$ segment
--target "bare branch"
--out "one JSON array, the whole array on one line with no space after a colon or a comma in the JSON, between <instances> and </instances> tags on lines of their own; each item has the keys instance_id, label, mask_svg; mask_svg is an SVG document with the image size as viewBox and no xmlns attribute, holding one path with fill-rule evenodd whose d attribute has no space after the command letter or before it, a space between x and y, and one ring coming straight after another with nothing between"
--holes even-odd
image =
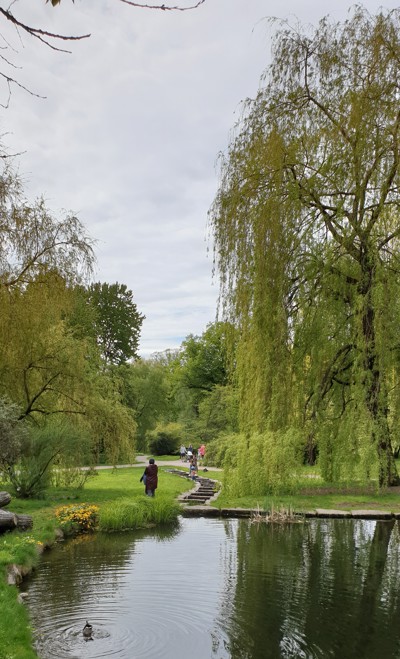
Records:
<instances>
[{"instance_id":1,"label":"bare branch","mask_svg":"<svg viewBox=\"0 0 400 659\"><path fill-rule=\"evenodd\" d=\"M185 11L192 10L197 8L201 5L205 3L205 0L200 0L194 5L188 7L170 6L166 6L165 4L159 5L151 5L133 2L130 0L119 0L122 2L131 6L141 8L156 9L166 11Z\"/></svg>"},{"instance_id":2,"label":"bare branch","mask_svg":"<svg viewBox=\"0 0 400 659\"><path fill-rule=\"evenodd\" d=\"M76 41L88 38L91 34L80 35L76 36L54 33L27 25L18 20L11 12L0 7L0 13L8 20L16 26L14 27L21 29L32 36L38 39L54 50L65 52L72 52L57 47L49 43L44 37L47 37L51 39L67 41Z\"/></svg>"}]
</instances>

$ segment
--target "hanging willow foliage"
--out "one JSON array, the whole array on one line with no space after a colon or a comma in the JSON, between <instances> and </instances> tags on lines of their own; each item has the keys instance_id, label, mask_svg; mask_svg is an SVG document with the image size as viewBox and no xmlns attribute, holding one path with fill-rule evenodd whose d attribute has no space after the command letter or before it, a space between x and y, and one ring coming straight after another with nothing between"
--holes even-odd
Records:
<instances>
[{"instance_id":1,"label":"hanging willow foliage","mask_svg":"<svg viewBox=\"0 0 400 659\"><path fill-rule=\"evenodd\" d=\"M400 11L381 12L374 16L357 6L345 23L333 23L326 17L310 32L281 23L274 39L272 64L264 74L258 96L247 104L226 155L221 158L221 185L209 215L215 244L215 264L220 274L222 308L226 319L237 326L236 367L240 398L240 420L249 451L256 433L276 433L276 445L290 428L309 457L317 455L326 478L377 477L381 486L395 482L397 477L392 448L398 444L400 327L399 243Z\"/></svg>"}]
</instances>

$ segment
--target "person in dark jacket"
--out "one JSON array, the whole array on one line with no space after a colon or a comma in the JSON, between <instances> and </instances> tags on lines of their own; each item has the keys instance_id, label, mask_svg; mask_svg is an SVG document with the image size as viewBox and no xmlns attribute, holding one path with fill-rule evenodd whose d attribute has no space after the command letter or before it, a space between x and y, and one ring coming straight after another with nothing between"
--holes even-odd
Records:
<instances>
[{"instance_id":1,"label":"person in dark jacket","mask_svg":"<svg viewBox=\"0 0 400 659\"><path fill-rule=\"evenodd\" d=\"M158 467L155 463L155 461L152 457L149 461L149 465L145 469L144 475L146 476L145 483L145 492L147 496L155 497L155 491L158 485Z\"/></svg>"}]
</instances>

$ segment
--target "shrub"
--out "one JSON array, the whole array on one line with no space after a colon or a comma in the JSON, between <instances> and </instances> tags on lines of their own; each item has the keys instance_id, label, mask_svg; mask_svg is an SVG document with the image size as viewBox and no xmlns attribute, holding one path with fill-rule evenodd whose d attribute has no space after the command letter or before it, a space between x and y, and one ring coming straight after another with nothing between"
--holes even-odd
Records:
<instances>
[{"instance_id":1,"label":"shrub","mask_svg":"<svg viewBox=\"0 0 400 659\"><path fill-rule=\"evenodd\" d=\"M154 455L170 455L178 452L179 445L181 444L183 438L183 434L181 425L176 423L168 423L170 424L156 426L155 430L149 432L147 436L148 438L148 450Z\"/></svg>"},{"instance_id":2,"label":"shrub","mask_svg":"<svg viewBox=\"0 0 400 659\"><path fill-rule=\"evenodd\" d=\"M57 476L58 484L64 477L69 477L68 468L82 464L89 449L89 437L66 420L49 422L40 426L32 426L24 439L19 462L7 471L16 492L16 496L21 498L40 497L51 484L52 471L55 466L59 469Z\"/></svg>"},{"instance_id":3,"label":"shrub","mask_svg":"<svg viewBox=\"0 0 400 659\"><path fill-rule=\"evenodd\" d=\"M228 435L219 435L216 439L206 444L206 462L208 466L222 467L229 452L234 444L238 435L233 433Z\"/></svg>"},{"instance_id":4,"label":"shrub","mask_svg":"<svg viewBox=\"0 0 400 659\"><path fill-rule=\"evenodd\" d=\"M98 515L99 509L97 505L83 504L79 504L75 505L67 505L59 507L55 510L55 514L62 530L68 535L93 531L96 527L98 523Z\"/></svg>"}]
</instances>

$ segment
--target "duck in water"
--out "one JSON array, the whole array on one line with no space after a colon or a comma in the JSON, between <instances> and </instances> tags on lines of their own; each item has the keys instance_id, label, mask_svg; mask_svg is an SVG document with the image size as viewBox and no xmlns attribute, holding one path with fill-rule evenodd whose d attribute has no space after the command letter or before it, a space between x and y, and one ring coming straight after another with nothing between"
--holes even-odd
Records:
<instances>
[{"instance_id":1,"label":"duck in water","mask_svg":"<svg viewBox=\"0 0 400 659\"><path fill-rule=\"evenodd\" d=\"M93 640L92 635L93 629L92 625L88 623L88 621L87 620L82 632L85 639L86 640Z\"/></svg>"}]
</instances>

